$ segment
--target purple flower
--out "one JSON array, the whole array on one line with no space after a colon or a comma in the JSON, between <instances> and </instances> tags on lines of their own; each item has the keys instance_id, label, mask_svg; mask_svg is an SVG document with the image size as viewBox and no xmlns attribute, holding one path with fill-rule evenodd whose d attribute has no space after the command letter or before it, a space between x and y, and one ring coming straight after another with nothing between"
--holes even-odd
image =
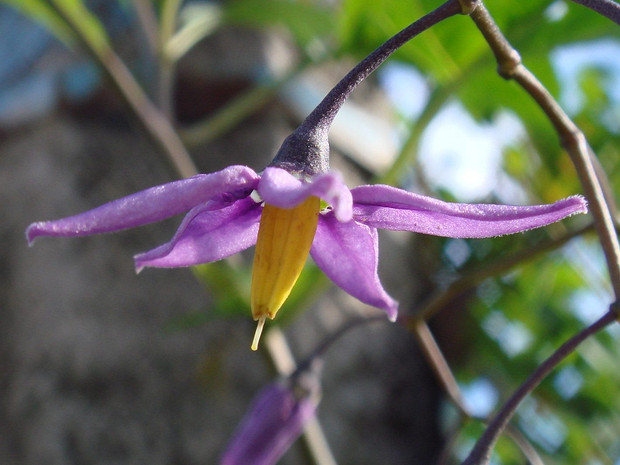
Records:
<instances>
[{"instance_id":1,"label":"purple flower","mask_svg":"<svg viewBox=\"0 0 620 465\"><path fill-rule=\"evenodd\" d=\"M518 206L449 203L384 185L365 185L349 190L335 171L301 179L278 167L267 167L261 176L246 166L231 166L219 172L204 174L154 187L111 202L89 211L60 220L32 223L25 233L30 244L39 236L80 236L120 230L158 221L189 210L171 241L147 252L134 256L137 270L147 267L183 267L219 260L256 245L260 222L264 238L260 240L255 259L256 295L278 293L277 303L252 302L253 317L259 321L258 336L266 315L272 319L297 278L309 250L316 264L341 288L364 303L383 309L391 320L396 319L398 303L385 292L377 274L378 254L377 228L421 233L454 238L480 238L514 233L544 226L574 214L587 212L586 201L578 195L548 205ZM264 288L264 274L274 273L275 288ZM290 265L287 257L296 254L302 257ZM267 222L267 207L273 210ZM296 213L299 208L304 210L304 215ZM279 269L287 270L277 275Z\"/></svg>"},{"instance_id":2,"label":"purple flower","mask_svg":"<svg viewBox=\"0 0 620 465\"><path fill-rule=\"evenodd\" d=\"M315 413L318 402L318 392L314 389L309 391L296 386L295 389L283 384L272 384L261 391L246 414L221 459L220 465L273 465L288 449L299 436L308 420L312 418Z\"/></svg>"}]
</instances>

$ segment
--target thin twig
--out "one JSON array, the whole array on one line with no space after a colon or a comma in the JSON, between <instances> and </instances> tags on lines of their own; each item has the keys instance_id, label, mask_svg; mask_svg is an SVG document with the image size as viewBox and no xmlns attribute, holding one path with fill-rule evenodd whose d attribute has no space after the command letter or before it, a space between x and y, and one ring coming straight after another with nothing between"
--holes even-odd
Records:
<instances>
[{"instance_id":1,"label":"thin twig","mask_svg":"<svg viewBox=\"0 0 620 465\"><path fill-rule=\"evenodd\" d=\"M155 8L151 0L132 0L133 7L140 27L140 31L143 37L146 47L139 47L145 50L145 54L147 58L148 73L158 66L158 49L159 35L158 20L156 15ZM151 97L156 96L158 89L158 79L150 79L144 85L145 92ZM160 112L163 107L159 106ZM169 119L167 114L164 115Z\"/></svg>"},{"instance_id":2,"label":"thin twig","mask_svg":"<svg viewBox=\"0 0 620 465\"><path fill-rule=\"evenodd\" d=\"M428 321L433 315L443 309L458 296L474 288L486 279L506 272L518 265L536 258L544 254L559 248L574 238L595 230L591 224L567 233L559 237L542 241L533 246L507 254L494 260L485 262L474 269L467 270L446 288L438 292L411 315L412 323L418 320Z\"/></svg>"},{"instance_id":3,"label":"thin twig","mask_svg":"<svg viewBox=\"0 0 620 465\"><path fill-rule=\"evenodd\" d=\"M157 53L158 37L158 23L153 4L150 0L132 0L141 30L146 40L151 57L155 58Z\"/></svg>"},{"instance_id":4,"label":"thin twig","mask_svg":"<svg viewBox=\"0 0 620 465\"><path fill-rule=\"evenodd\" d=\"M66 14L62 7L58 6L55 0L50 0L50 5L71 30L84 48L104 71L119 94L124 100L150 137L166 156L180 177L191 177L196 171L195 166L191 158L170 122L162 113L149 99L124 63L108 44L94 44L89 40L83 30L84 24L78 24Z\"/></svg>"},{"instance_id":5,"label":"thin twig","mask_svg":"<svg viewBox=\"0 0 620 465\"><path fill-rule=\"evenodd\" d=\"M614 223L592 161L594 155L582 132L572 121L542 84L521 62L519 54L504 37L483 3L480 0L470 16L483 35L496 58L498 65L498 73L506 79L514 79L534 99L550 120L559 136L562 145L570 156L582 184L606 260L612 286L614 290L616 300L620 300L620 246L615 230Z\"/></svg>"},{"instance_id":6,"label":"thin twig","mask_svg":"<svg viewBox=\"0 0 620 465\"><path fill-rule=\"evenodd\" d=\"M529 463L528 465L545 465L542 459L536 450L531 443L517 428L512 426L513 425L508 424L504 432L517 446L523 454L527 459Z\"/></svg>"},{"instance_id":7,"label":"thin twig","mask_svg":"<svg viewBox=\"0 0 620 465\"><path fill-rule=\"evenodd\" d=\"M589 203L589 210L592 215L606 260L609 273L616 300L620 299L620 247L609 208L607 206L604 193L596 173L592 159L594 155L583 134L568 117L538 80L524 66L520 66L515 70L514 79L535 98L553 123L558 133L562 139L563 145L572 159Z\"/></svg>"},{"instance_id":8,"label":"thin twig","mask_svg":"<svg viewBox=\"0 0 620 465\"><path fill-rule=\"evenodd\" d=\"M308 116L301 125L310 131L321 130L328 130L334 118L346 100L356 87L383 63L390 56L399 48L418 35L431 27L452 16L463 13L459 0L449 0L437 8L422 17L386 41L359 63L334 87Z\"/></svg>"},{"instance_id":9,"label":"thin twig","mask_svg":"<svg viewBox=\"0 0 620 465\"><path fill-rule=\"evenodd\" d=\"M270 358L276 370L280 376L285 377L291 376L296 370L297 366L294 357L284 334L278 326L273 326L267 333L265 337L265 344ZM334 458L318 418L315 416L308 421L303 434L304 440L309 452L312 456L314 463L318 465L336 465L337 463Z\"/></svg>"},{"instance_id":10,"label":"thin twig","mask_svg":"<svg viewBox=\"0 0 620 465\"><path fill-rule=\"evenodd\" d=\"M620 25L620 4L613 0L571 0L574 2L582 5L593 10L606 17L612 21Z\"/></svg>"},{"instance_id":11,"label":"thin twig","mask_svg":"<svg viewBox=\"0 0 620 465\"><path fill-rule=\"evenodd\" d=\"M325 338L310 355L297 366L289 347L284 334L277 326L271 328L266 336L266 347L278 373L284 377L293 377L306 370L332 346L338 339L351 330L366 324L386 320L385 315L371 317L359 318L349 321ZM304 439L315 463L319 465L337 465L317 418L315 416L306 426L304 430Z\"/></svg>"},{"instance_id":12,"label":"thin twig","mask_svg":"<svg viewBox=\"0 0 620 465\"><path fill-rule=\"evenodd\" d=\"M443 354L426 322L418 320L411 327L417 337L419 344L436 376L451 401L463 418L471 419L485 423L490 421L486 418L479 418L471 414L466 404L457 381L452 372ZM517 446L532 465L543 465L542 460L530 442L515 428L508 424L505 433ZM448 452L446 449L441 455L438 464L447 461Z\"/></svg>"},{"instance_id":13,"label":"thin twig","mask_svg":"<svg viewBox=\"0 0 620 465\"><path fill-rule=\"evenodd\" d=\"M457 382L444 356L428 326L424 321L418 320L412 325L412 329L418 340L419 344L438 380L453 403L462 415L467 417L471 416L466 406Z\"/></svg>"},{"instance_id":14,"label":"thin twig","mask_svg":"<svg viewBox=\"0 0 620 465\"><path fill-rule=\"evenodd\" d=\"M172 163L178 175L185 178L195 175L197 170L189 154L186 150L177 133L163 113L149 100L119 57L114 54L110 54L105 57L104 64L106 70L121 94L137 116L149 135L162 149Z\"/></svg>"},{"instance_id":15,"label":"thin twig","mask_svg":"<svg viewBox=\"0 0 620 465\"><path fill-rule=\"evenodd\" d=\"M162 6L158 42L157 47L159 68L157 98L158 105L162 112L170 121L174 121L175 110L172 96L175 82L175 63L171 57L166 53L167 46L175 31L179 8L181 4L181 0L166 0Z\"/></svg>"},{"instance_id":16,"label":"thin twig","mask_svg":"<svg viewBox=\"0 0 620 465\"><path fill-rule=\"evenodd\" d=\"M489 463L492 448L523 399L533 391L548 374L574 351L581 342L603 329L616 320L618 314L611 308L607 313L591 325L582 330L559 347L552 355L539 365L511 396L493 419L462 465L483 465Z\"/></svg>"},{"instance_id":17,"label":"thin twig","mask_svg":"<svg viewBox=\"0 0 620 465\"><path fill-rule=\"evenodd\" d=\"M315 65L326 58L322 57L318 59L305 60L284 76L270 82L259 84L244 92L232 99L223 107L217 110L207 118L190 126L179 129L181 139L190 147L208 143L230 130L246 118L271 101L281 88L301 75L311 65Z\"/></svg>"},{"instance_id":18,"label":"thin twig","mask_svg":"<svg viewBox=\"0 0 620 465\"><path fill-rule=\"evenodd\" d=\"M506 79L514 79L537 103L545 113L559 135L562 145L569 153L581 182L584 192L590 203L590 210L594 219L594 223L606 260L611 281L617 301L620 296L620 248L613 221L592 161L594 155L583 134L565 113L547 90L529 70L522 64L519 54L507 41L481 1L478 1L470 16L483 35L496 58L498 65L498 73ZM535 389L542 380L584 340L614 321L618 316L612 307L598 322L581 331L563 345L534 371L503 406L476 444L463 465L480 465L489 463L492 448L522 400Z\"/></svg>"},{"instance_id":19,"label":"thin twig","mask_svg":"<svg viewBox=\"0 0 620 465\"><path fill-rule=\"evenodd\" d=\"M461 416L459 420L450 430L446 435L446 439L435 465L446 465L451 462L451 457L459 435L463 428L464 424L468 421L477 421L487 425L489 422L488 418L479 418L471 416L467 417ZM504 433L519 449L528 462L528 465L544 465L542 458L538 453L528 438L523 435L516 427L508 424L505 429Z\"/></svg>"},{"instance_id":20,"label":"thin twig","mask_svg":"<svg viewBox=\"0 0 620 465\"><path fill-rule=\"evenodd\" d=\"M604 168L597 157L592 157L592 160L596 174L601 184L605 200L610 211L614 224L618 229L619 213L618 205L615 197L615 193L607 174Z\"/></svg>"}]
</instances>

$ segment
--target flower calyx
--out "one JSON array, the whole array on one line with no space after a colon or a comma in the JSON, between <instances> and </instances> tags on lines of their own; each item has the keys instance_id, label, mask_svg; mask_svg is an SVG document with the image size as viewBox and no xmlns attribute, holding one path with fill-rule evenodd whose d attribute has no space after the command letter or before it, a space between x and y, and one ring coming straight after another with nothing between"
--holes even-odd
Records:
<instances>
[{"instance_id":1,"label":"flower calyx","mask_svg":"<svg viewBox=\"0 0 620 465\"><path fill-rule=\"evenodd\" d=\"M329 145L327 132L316 128L308 129L302 125L285 139L275 157L269 166L281 168L301 178L312 177L329 171Z\"/></svg>"}]
</instances>

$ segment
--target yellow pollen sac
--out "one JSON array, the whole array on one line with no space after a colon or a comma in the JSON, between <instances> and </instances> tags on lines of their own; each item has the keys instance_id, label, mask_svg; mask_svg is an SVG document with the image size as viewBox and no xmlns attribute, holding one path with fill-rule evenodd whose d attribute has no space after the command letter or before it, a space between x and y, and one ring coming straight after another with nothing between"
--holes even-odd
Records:
<instances>
[{"instance_id":1,"label":"yellow pollen sac","mask_svg":"<svg viewBox=\"0 0 620 465\"><path fill-rule=\"evenodd\" d=\"M310 197L296 207L288 209L265 205L261 217L254 259L251 292L251 306L253 319L259 321L251 348L257 350L259 340L266 318L273 319L289 295L302 270L310 250L317 227L321 201L316 197Z\"/></svg>"}]
</instances>

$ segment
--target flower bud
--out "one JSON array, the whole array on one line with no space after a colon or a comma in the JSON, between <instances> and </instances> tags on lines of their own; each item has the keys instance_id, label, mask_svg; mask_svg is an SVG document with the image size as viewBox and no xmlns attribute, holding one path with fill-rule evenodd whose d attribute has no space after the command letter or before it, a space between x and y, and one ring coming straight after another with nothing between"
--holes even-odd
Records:
<instances>
[{"instance_id":1,"label":"flower bud","mask_svg":"<svg viewBox=\"0 0 620 465\"><path fill-rule=\"evenodd\" d=\"M220 465L274 465L279 459L299 436L308 420L314 415L318 404L319 382L314 375L302 377L304 384L276 383L265 388L257 397L247 413L221 459Z\"/></svg>"}]
</instances>

